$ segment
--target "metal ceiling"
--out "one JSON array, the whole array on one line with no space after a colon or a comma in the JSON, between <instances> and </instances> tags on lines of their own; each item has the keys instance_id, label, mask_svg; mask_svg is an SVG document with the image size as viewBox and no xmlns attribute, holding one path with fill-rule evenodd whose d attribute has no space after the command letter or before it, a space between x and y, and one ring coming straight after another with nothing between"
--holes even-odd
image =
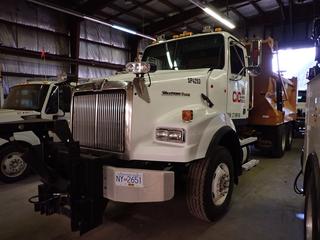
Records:
<instances>
[{"instance_id":1,"label":"metal ceiling","mask_svg":"<svg viewBox=\"0 0 320 240\"><path fill-rule=\"evenodd\" d=\"M204 25L209 25L218 26L219 24L205 14L198 8L188 1L184 0L72 0L68 1L48 0L49 3L53 3L57 5L95 16L109 22L114 23L152 35L160 34L168 32L173 33L188 30L200 32ZM243 31L248 28L264 22L265 25L277 25L285 23L292 24L299 21L307 21L319 15L320 9L319 0L223 0L215 0L213 1L205 1L209 6L213 6L229 17L236 23L238 27L237 31Z\"/></svg>"}]
</instances>

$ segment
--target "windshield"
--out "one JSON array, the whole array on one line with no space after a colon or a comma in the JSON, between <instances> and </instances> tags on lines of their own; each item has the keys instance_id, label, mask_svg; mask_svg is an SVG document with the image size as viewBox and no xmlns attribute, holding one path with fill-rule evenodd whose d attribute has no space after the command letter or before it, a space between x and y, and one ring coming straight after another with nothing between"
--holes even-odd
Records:
<instances>
[{"instance_id":1,"label":"windshield","mask_svg":"<svg viewBox=\"0 0 320 240\"><path fill-rule=\"evenodd\" d=\"M142 60L156 65L158 70L168 70L173 69L177 70L186 69L209 68L222 69L224 66L224 39L223 35L219 34L215 34L213 35L207 35L182 39L161 44L149 47L145 51Z\"/></svg>"},{"instance_id":2,"label":"windshield","mask_svg":"<svg viewBox=\"0 0 320 240\"><path fill-rule=\"evenodd\" d=\"M11 88L8 96L4 104L3 108L7 109L24 110L30 110L41 111L42 106L44 102L49 86L47 85L35 84L33 85L23 85L15 86Z\"/></svg>"}]
</instances>

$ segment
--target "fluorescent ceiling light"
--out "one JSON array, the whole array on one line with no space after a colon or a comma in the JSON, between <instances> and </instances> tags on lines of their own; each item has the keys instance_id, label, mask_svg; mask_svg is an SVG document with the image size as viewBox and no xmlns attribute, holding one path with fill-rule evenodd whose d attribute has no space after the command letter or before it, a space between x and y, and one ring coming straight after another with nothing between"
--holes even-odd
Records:
<instances>
[{"instance_id":1,"label":"fluorescent ceiling light","mask_svg":"<svg viewBox=\"0 0 320 240\"><path fill-rule=\"evenodd\" d=\"M174 68L173 67L172 61L171 58L169 51L167 51L166 54L168 62L170 69Z\"/></svg>"},{"instance_id":2,"label":"fluorescent ceiling light","mask_svg":"<svg viewBox=\"0 0 320 240\"><path fill-rule=\"evenodd\" d=\"M203 8L202 8L204 12L205 12L209 15L216 19L216 20L220 22L226 26L231 29L234 29L235 27L235 25L231 22L225 18L224 18L218 14L218 13L207 7Z\"/></svg>"},{"instance_id":3,"label":"fluorescent ceiling light","mask_svg":"<svg viewBox=\"0 0 320 240\"><path fill-rule=\"evenodd\" d=\"M234 29L236 27L231 21L226 18L222 16L216 11L206 6L200 2L199 1L189 0L189 2L190 2L202 9L202 10L215 19L226 26L231 29Z\"/></svg>"},{"instance_id":4,"label":"fluorescent ceiling light","mask_svg":"<svg viewBox=\"0 0 320 240\"><path fill-rule=\"evenodd\" d=\"M58 7L58 6L46 3L36 0L28 0L28 1L44 7L45 7L61 12L78 17L84 19L101 24L127 33L139 36L145 38L155 41L156 41L156 39L150 36L137 32L133 30L128 29L120 26L105 22L97 18L84 15L84 14L60 7Z\"/></svg>"}]
</instances>

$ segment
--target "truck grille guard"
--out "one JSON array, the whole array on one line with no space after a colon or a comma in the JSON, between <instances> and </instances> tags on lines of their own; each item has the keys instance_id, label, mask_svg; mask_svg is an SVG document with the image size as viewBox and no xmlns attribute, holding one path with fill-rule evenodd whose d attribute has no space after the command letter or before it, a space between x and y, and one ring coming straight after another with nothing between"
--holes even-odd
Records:
<instances>
[{"instance_id":1,"label":"truck grille guard","mask_svg":"<svg viewBox=\"0 0 320 240\"><path fill-rule=\"evenodd\" d=\"M38 195L30 198L28 201L34 204L34 210L41 214L50 215L55 213L62 214L70 217L72 231L78 231L82 234L100 225L103 220L103 215L107 200L103 198L103 174L102 161L97 158L81 158L79 143L73 140L67 121L63 120L58 120L54 121L50 120L35 119L6 123L0 123L0 136L9 141L12 137L14 132L33 131L40 140L40 145L34 146L26 154L26 161L37 174L39 174L43 183L38 186ZM54 142L49 136L49 131L54 132L62 142ZM104 159L109 159L105 154Z\"/></svg>"}]
</instances>

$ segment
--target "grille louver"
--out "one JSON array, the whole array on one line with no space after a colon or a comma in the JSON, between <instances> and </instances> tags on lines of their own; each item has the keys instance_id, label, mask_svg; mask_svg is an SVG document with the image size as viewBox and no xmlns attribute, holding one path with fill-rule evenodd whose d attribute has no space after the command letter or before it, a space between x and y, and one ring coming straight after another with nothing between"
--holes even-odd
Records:
<instances>
[{"instance_id":1,"label":"grille louver","mask_svg":"<svg viewBox=\"0 0 320 240\"><path fill-rule=\"evenodd\" d=\"M126 94L125 90L108 90L110 91L84 93L74 96L73 104L72 129L74 139L80 143L80 146L93 149L117 152L124 152L125 144L125 116Z\"/></svg>"}]
</instances>

